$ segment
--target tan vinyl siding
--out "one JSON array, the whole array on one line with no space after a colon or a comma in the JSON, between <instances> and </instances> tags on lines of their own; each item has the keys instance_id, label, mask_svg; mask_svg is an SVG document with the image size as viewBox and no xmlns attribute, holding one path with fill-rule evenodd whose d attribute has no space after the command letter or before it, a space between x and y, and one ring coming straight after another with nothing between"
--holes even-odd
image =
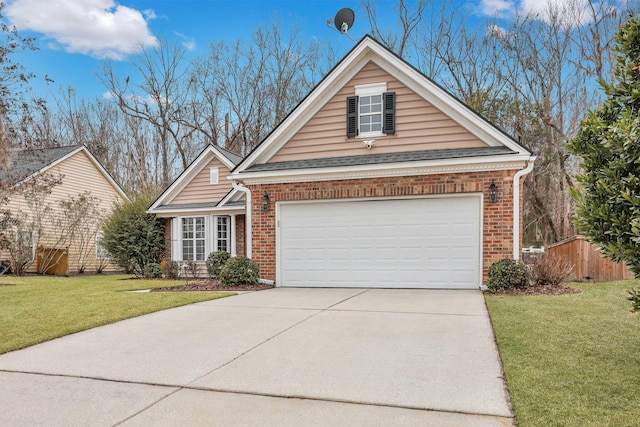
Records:
<instances>
[{"instance_id":1,"label":"tan vinyl siding","mask_svg":"<svg viewBox=\"0 0 640 427\"><path fill-rule=\"evenodd\" d=\"M221 162L218 158L214 157L186 186L170 203L171 205L189 203L212 202L216 202L222 199L232 188L231 181L226 178L230 173L230 169ZM210 184L210 167L218 167L219 178L217 186Z\"/></svg>"},{"instance_id":2,"label":"tan vinyl siding","mask_svg":"<svg viewBox=\"0 0 640 427\"><path fill-rule=\"evenodd\" d=\"M356 155L457 148L484 147L486 144L372 62L370 62L289 140L269 162L275 162ZM346 138L346 98L355 94L355 85L387 82L387 91L396 93L396 134L370 138ZM374 149L367 150L362 143L362 139L375 139Z\"/></svg>"},{"instance_id":3,"label":"tan vinyl siding","mask_svg":"<svg viewBox=\"0 0 640 427\"><path fill-rule=\"evenodd\" d=\"M47 171L48 174L56 175L61 174L63 183L54 187L51 194L45 198L45 203L55 210L54 217L60 211L59 202L72 197L77 198L80 194L88 192L94 197L98 199L98 209L105 217L111 212L115 203L124 201L121 196L85 153L80 151ZM67 239L61 241L60 236L64 234L47 220L42 239L39 244L44 247L55 247L59 249L69 246L68 259L68 273L72 274L77 273L80 264L84 264L86 272L95 272L99 262L96 257L95 234L86 238L86 261L80 261L80 254L78 242L72 242ZM33 214L22 196L16 195L10 200L9 207L14 215L22 210L24 218L31 218ZM120 269L113 265L108 265L104 271L116 271ZM35 261L29 268L27 272L37 272ZM7 258L7 254L2 253L2 259Z\"/></svg>"}]
</instances>

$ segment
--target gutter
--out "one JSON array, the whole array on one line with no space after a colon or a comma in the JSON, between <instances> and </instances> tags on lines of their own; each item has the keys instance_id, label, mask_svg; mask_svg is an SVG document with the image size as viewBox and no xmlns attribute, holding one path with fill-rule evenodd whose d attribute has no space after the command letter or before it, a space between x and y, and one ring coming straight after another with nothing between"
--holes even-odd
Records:
<instances>
[{"instance_id":1,"label":"gutter","mask_svg":"<svg viewBox=\"0 0 640 427\"><path fill-rule=\"evenodd\" d=\"M527 166L515 174L513 178L513 260L520 260L520 178L530 173L533 169L536 158L534 155L527 162Z\"/></svg>"},{"instance_id":2,"label":"gutter","mask_svg":"<svg viewBox=\"0 0 640 427\"><path fill-rule=\"evenodd\" d=\"M245 247L246 257L252 260L252 235L251 231L252 217L252 202L251 191L241 183L233 179L232 184L233 188L246 194L246 206L245 227L246 249Z\"/></svg>"}]
</instances>

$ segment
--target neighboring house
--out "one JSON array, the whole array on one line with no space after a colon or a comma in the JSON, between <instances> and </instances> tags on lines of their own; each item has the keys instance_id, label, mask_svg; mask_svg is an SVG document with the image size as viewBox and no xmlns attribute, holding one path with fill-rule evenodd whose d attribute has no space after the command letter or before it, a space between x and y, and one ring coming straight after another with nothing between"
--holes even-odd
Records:
<instances>
[{"instance_id":1,"label":"neighboring house","mask_svg":"<svg viewBox=\"0 0 640 427\"><path fill-rule=\"evenodd\" d=\"M108 263L107 254L100 245L101 235L100 221L113 209L114 205L127 199L125 193L84 145L77 145L55 148L27 150L12 152L8 166L0 168L0 182L12 182L11 186L17 189L16 193L11 195L8 208L13 216L22 220L20 235L29 247L33 261L26 272L43 272L62 275L81 272L116 271L116 267ZM85 215L71 232L69 225L73 219L64 216L69 212L60 207L60 202L69 201L71 197L77 200L84 194L92 198L88 211L91 215ZM59 183L51 188L51 193L44 196L38 209L24 199L25 191L34 183L47 176L59 179ZM9 259L8 252L0 252L0 260Z\"/></svg>"},{"instance_id":2,"label":"neighboring house","mask_svg":"<svg viewBox=\"0 0 640 427\"><path fill-rule=\"evenodd\" d=\"M197 261L204 269L204 262L210 253L220 250L226 251L234 256L245 254L245 198L243 193L233 188L231 180L227 179L234 167L243 159L239 156L219 147L208 145L189 166L160 196L149 208L149 212L166 219L165 235L166 239L167 259L180 262Z\"/></svg>"},{"instance_id":3,"label":"neighboring house","mask_svg":"<svg viewBox=\"0 0 640 427\"><path fill-rule=\"evenodd\" d=\"M207 199L211 206L223 207L232 202L237 214L246 224L244 253L259 263L261 276L279 286L437 288L477 289L485 281L489 265L503 258L519 258L521 229L523 177L532 170L535 157L526 149L369 36L360 41L264 141L232 170L226 188L233 189L223 200L213 196ZM205 251L215 248L210 220L205 215L202 226ZM179 185L184 189L206 172L204 152L196 162L204 165ZM182 237L191 236L189 223L182 223ZM248 203L242 207L240 195L245 194ZM181 234L174 232L172 238L179 239ZM197 213L191 205L189 215ZM149 211L158 213L158 205Z\"/></svg>"}]
</instances>

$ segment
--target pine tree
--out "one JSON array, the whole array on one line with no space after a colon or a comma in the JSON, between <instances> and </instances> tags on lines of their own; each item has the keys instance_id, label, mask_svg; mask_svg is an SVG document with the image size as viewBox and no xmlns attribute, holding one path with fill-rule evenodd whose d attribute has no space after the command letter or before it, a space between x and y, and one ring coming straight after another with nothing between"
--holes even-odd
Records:
<instances>
[{"instance_id":1,"label":"pine tree","mask_svg":"<svg viewBox=\"0 0 640 427\"><path fill-rule=\"evenodd\" d=\"M575 219L577 228L602 250L603 254L614 261L625 261L635 276L640 279L640 19L631 15L614 37L617 60L612 83L599 82L606 95L606 99L600 108L587 114L578 133L568 144L568 149L582 159L582 172L577 178L581 188L572 188L572 195L577 203Z\"/></svg>"}]
</instances>

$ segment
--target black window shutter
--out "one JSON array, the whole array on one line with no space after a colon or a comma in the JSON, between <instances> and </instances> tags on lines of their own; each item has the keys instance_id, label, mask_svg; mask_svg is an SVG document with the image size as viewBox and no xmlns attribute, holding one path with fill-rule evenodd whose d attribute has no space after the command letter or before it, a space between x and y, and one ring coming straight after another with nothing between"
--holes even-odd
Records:
<instances>
[{"instance_id":1,"label":"black window shutter","mask_svg":"<svg viewBox=\"0 0 640 427\"><path fill-rule=\"evenodd\" d=\"M347 121L346 125L347 131L347 137L352 137L357 136L358 132L358 96L351 96L347 98Z\"/></svg>"},{"instance_id":2,"label":"black window shutter","mask_svg":"<svg viewBox=\"0 0 640 427\"><path fill-rule=\"evenodd\" d=\"M395 102L396 92L385 92L383 95L383 132L386 134L395 134Z\"/></svg>"}]
</instances>

